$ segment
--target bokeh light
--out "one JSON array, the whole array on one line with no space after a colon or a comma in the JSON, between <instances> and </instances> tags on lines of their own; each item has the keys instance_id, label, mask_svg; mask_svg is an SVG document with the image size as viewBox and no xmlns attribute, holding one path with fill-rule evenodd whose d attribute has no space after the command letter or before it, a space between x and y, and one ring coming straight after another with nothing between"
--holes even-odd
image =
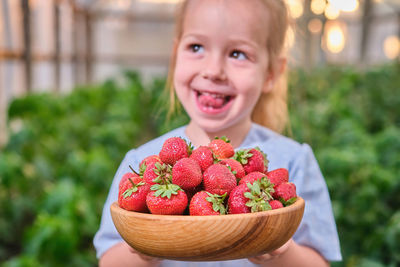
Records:
<instances>
[{"instance_id":1,"label":"bokeh light","mask_svg":"<svg viewBox=\"0 0 400 267\"><path fill-rule=\"evenodd\" d=\"M312 0L311 3L311 10L314 14L319 15L323 14L325 10L327 3L326 5L326 0Z\"/></svg>"},{"instance_id":2,"label":"bokeh light","mask_svg":"<svg viewBox=\"0 0 400 267\"><path fill-rule=\"evenodd\" d=\"M325 15L327 19L333 20L339 17L340 14L340 10L334 6L332 4L328 3L325 9Z\"/></svg>"},{"instance_id":3,"label":"bokeh light","mask_svg":"<svg viewBox=\"0 0 400 267\"><path fill-rule=\"evenodd\" d=\"M346 25L341 23L337 21L330 21L326 23L325 34L325 41L326 47L328 51L335 54L339 53L344 49L346 41L346 35L345 37L346 29Z\"/></svg>"},{"instance_id":4,"label":"bokeh light","mask_svg":"<svg viewBox=\"0 0 400 267\"><path fill-rule=\"evenodd\" d=\"M357 10L359 6L359 1L357 0L329 0L329 3L337 9L341 11L348 12L352 12Z\"/></svg>"},{"instance_id":5,"label":"bokeh light","mask_svg":"<svg viewBox=\"0 0 400 267\"><path fill-rule=\"evenodd\" d=\"M296 19L302 16L304 11L303 2L303 0L287 0L288 8L289 6L289 11L292 17Z\"/></svg>"},{"instance_id":6,"label":"bokeh light","mask_svg":"<svg viewBox=\"0 0 400 267\"><path fill-rule=\"evenodd\" d=\"M316 34L320 33L322 29L322 23L320 19L316 18L315 18L311 20L310 20L308 24L308 28L311 33Z\"/></svg>"},{"instance_id":7,"label":"bokeh light","mask_svg":"<svg viewBox=\"0 0 400 267\"><path fill-rule=\"evenodd\" d=\"M400 54L400 41L398 37L396 36L390 36L385 39L383 47L386 57L390 59L394 59L398 57Z\"/></svg>"},{"instance_id":8,"label":"bokeh light","mask_svg":"<svg viewBox=\"0 0 400 267\"><path fill-rule=\"evenodd\" d=\"M293 47L293 46L295 42L295 33L293 28L291 27L289 27L286 34L285 44L285 48L288 49L292 47Z\"/></svg>"}]
</instances>

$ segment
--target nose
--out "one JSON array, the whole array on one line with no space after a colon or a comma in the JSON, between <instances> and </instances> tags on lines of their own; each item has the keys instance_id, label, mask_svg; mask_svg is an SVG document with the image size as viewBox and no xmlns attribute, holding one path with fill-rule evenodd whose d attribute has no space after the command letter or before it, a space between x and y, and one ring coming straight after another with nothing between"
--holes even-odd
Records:
<instances>
[{"instance_id":1,"label":"nose","mask_svg":"<svg viewBox=\"0 0 400 267\"><path fill-rule=\"evenodd\" d=\"M204 79L208 79L214 81L225 81L227 78L225 71L224 60L223 62L223 57L218 55L209 55L205 63L206 63L202 72L201 75Z\"/></svg>"}]
</instances>

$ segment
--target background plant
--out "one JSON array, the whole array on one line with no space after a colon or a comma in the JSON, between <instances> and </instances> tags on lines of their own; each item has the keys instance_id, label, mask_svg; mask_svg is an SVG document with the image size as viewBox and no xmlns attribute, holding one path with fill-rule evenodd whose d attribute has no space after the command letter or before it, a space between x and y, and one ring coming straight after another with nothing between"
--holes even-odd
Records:
<instances>
[{"instance_id":1,"label":"background plant","mask_svg":"<svg viewBox=\"0 0 400 267\"><path fill-rule=\"evenodd\" d=\"M101 85L78 88L68 95L34 94L13 101L9 109L10 139L6 147L1 150L0 163L0 260L3 266L63 266L67 260L71 266L97 266L92 239L98 228L102 209L112 178L126 151L186 122L188 117L180 113L167 122L165 107L167 98L163 93L164 79L155 79L150 85L144 85L139 76L133 72L125 72L123 82L108 81ZM349 67L328 67L309 73L296 69L290 75L290 101L292 137L300 142L307 142L312 146L326 179L331 195L343 253L344 261L334 266L398 266L400 261L400 180L397 176L400 172L400 65L386 65L366 71L355 70Z\"/></svg>"}]
</instances>

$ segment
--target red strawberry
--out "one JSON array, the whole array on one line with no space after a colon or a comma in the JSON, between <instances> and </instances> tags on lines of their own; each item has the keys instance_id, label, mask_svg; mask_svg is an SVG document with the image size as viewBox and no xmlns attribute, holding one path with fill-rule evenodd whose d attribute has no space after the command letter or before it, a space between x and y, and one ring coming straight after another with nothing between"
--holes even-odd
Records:
<instances>
[{"instance_id":1,"label":"red strawberry","mask_svg":"<svg viewBox=\"0 0 400 267\"><path fill-rule=\"evenodd\" d=\"M289 178L288 170L284 168L279 168L274 170L273 170L266 173L267 176L274 185L276 187L282 183L288 182Z\"/></svg>"},{"instance_id":2,"label":"red strawberry","mask_svg":"<svg viewBox=\"0 0 400 267\"><path fill-rule=\"evenodd\" d=\"M284 207L283 206L283 204L278 200L270 200L269 203L272 209L276 209Z\"/></svg>"},{"instance_id":3,"label":"red strawberry","mask_svg":"<svg viewBox=\"0 0 400 267\"><path fill-rule=\"evenodd\" d=\"M140 175L136 173L130 165L129 164L129 168L133 171L131 172L125 173L122 177L120 181L119 186L120 186L127 181L130 177L136 184L136 179L133 178L137 178L141 179Z\"/></svg>"},{"instance_id":4,"label":"red strawberry","mask_svg":"<svg viewBox=\"0 0 400 267\"><path fill-rule=\"evenodd\" d=\"M214 156L212 151L209 147L205 146L201 146L194 150L193 149L192 155L191 153L190 157L198 162L201 168L202 172L203 172L210 166L214 163Z\"/></svg>"},{"instance_id":5,"label":"red strawberry","mask_svg":"<svg viewBox=\"0 0 400 267\"><path fill-rule=\"evenodd\" d=\"M139 165L139 169L142 176L144 172L146 168L146 167L153 164L153 165L157 162L162 163L162 162L158 155L150 155L142 160Z\"/></svg>"},{"instance_id":6,"label":"red strawberry","mask_svg":"<svg viewBox=\"0 0 400 267\"><path fill-rule=\"evenodd\" d=\"M279 199L285 207L286 206L292 204L296 199L297 195L296 192L296 188L295 184L290 182L285 182L287 183L283 183L277 186L275 190L274 197L275 199Z\"/></svg>"},{"instance_id":7,"label":"red strawberry","mask_svg":"<svg viewBox=\"0 0 400 267\"><path fill-rule=\"evenodd\" d=\"M263 177L266 177L266 174L256 171L257 172L252 172L243 177L239 182L239 185L242 184L252 183L257 180L259 180Z\"/></svg>"},{"instance_id":8,"label":"red strawberry","mask_svg":"<svg viewBox=\"0 0 400 267\"><path fill-rule=\"evenodd\" d=\"M224 203L225 198L226 194L222 196L204 191L200 191L194 195L190 202L189 207L189 211L190 215L217 215L226 214L226 209Z\"/></svg>"},{"instance_id":9,"label":"red strawberry","mask_svg":"<svg viewBox=\"0 0 400 267\"><path fill-rule=\"evenodd\" d=\"M209 146L213 152L215 156L219 159L229 158L233 156L234 156L234 149L232 145L230 144L230 140L224 136L220 138L217 137L213 140L210 142Z\"/></svg>"},{"instance_id":10,"label":"red strawberry","mask_svg":"<svg viewBox=\"0 0 400 267\"><path fill-rule=\"evenodd\" d=\"M272 209L268 201L272 199L271 193L273 192L273 186L267 177L263 177L262 179L254 181L253 183L242 184L237 187L232 191L231 195L228 200L229 210L230 213L243 213L264 211ZM241 189L235 189L239 187Z\"/></svg>"},{"instance_id":11,"label":"red strawberry","mask_svg":"<svg viewBox=\"0 0 400 267\"><path fill-rule=\"evenodd\" d=\"M222 195L226 193L229 195L230 191L237 185L236 178L233 173L229 170L227 166L220 164L213 164L204 172L203 177L203 182L205 190L210 193L215 194Z\"/></svg>"},{"instance_id":12,"label":"red strawberry","mask_svg":"<svg viewBox=\"0 0 400 267\"><path fill-rule=\"evenodd\" d=\"M146 184L142 179L135 177L133 179L129 179L125 180L125 182L121 184L119 188L118 201L119 206L124 209L131 211L144 212L148 212L146 204L146 197L150 190L150 185Z\"/></svg>"},{"instance_id":13,"label":"red strawberry","mask_svg":"<svg viewBox=\"0 0 400 267\"><path fill-rule=\"evenodd\" d=\"M161 184L166 184L171 182L171 178L172 174L171 166L168 165L163 163L155 162L157 163L150 163L146 168L143 174L143 178L145 182L151 185L158 183Z\"/></svg>"},{"instance_id":14,"label":"red strawberry","mask_svg":"<svg viewBox=\"0 0 400 267\"><path fill-rule=\"evenodd\" d=\"M226 158L228 159L222 159L219 163L227 166L230 167L231 170L237 179L240 179L244 177L245 176L245 172L243 166L237 160L230 158Z\"/></svg>"},{"instance_id":15,"label":"red strawberry","mask_svg":"<svg viewBox=\"0 0 400 267\"><path fill-rule=\"evenodd\" d=\"M188 204L188 201L186 193L176 185L171 184L167 185L162 185L156 184L151 187L152 191L147 195L146 199L146 203L148 208L152 214L173 215L179 215L183 214Z\"/></svg>"},{"instance_id":16,"label":"red strawberry","mask_svg":"<svg viewBox=\"0 0 400 267\"><path fill-rule=\"evenodd\" d=\"M185 190L186 195L187 195L188 200L189 204L191 200L194 195L199 192L203 190L204 190L203 184L201 182L201 184L197 186L194 188L189 189Z\"/></svg>"},{"instance_id":17,"label":"red strawberry","mask_svg":"<svg viewBox=\"0 0 400 267\"><path fill-rule=\"evenodd\" d=\"M228 210L230 214L250 213L251 212L251 208L247 206L246 205L249 199L244 196L244 193L250 191L246 184L241 184L233 189L230 194L228 200Z\"/></svg>"},{"instance_id":18,"label":"red strawberry","mask_svg":"<svg viewBox=\"0 0 400 267\"><path fill-rule=\"evenodd\" d=\"M162 162L163 162L172 166L180 159L182 158L189 157L190 149L188 145L185 140L179 137L171 137L166 140L163 144L161 151L159 152L159 156Z\"/></svg>"},{"instance_id":19,"label":"red strawberry","mask_svg":"<svg viewBox=\"0 0 400 267\"><path fill-rule=\"evenodd\" d=\"M146 182L147 183L151 185L156 183L152 181L158 177L158 175L154 172L155 168L155 163L152 163L147 166L143 173L143 178Z\"/></svg>"},{"instance_id":20,"label":"red strawberry","mask_svg":"<svg viewBox=\"0 0 400 267\"><path fill-rule=\"evenodd\" d=\"M181 187L181 188L185 190L194 188L199 185L202 181L202 174L201 169L197 161L193 159L189 158L182 158L176 162L172 170L172 183L177 185Z\"/></svg>"},{"instance_id":21,"label":"red strawberry","mask_svg":"<svg viewBox=\"0 0 400 267\"><path fill-rule=\"evenodd\" d=\"M245 170L246 174L256 171L265 173L268 169L268 161L265 154L257 148L252 148L254 149L242 149L236 152L234 158L240 162L243 166Z\"/></svg>"}]
</instances>

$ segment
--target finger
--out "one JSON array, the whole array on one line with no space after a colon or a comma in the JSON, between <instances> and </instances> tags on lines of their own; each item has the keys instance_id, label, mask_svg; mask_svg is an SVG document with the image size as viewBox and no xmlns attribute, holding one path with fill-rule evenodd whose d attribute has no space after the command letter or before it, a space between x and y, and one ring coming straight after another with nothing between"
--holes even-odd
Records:
<instances>
[{"instance_id":1,"label":"finger","mask_svg":"<svg viewBox=\"0 0 400 267\"><path fill-rule=\"evenodd\" d=\"M147 261L159 261L160 259L150 256L143 254L139 252L130 246L128 244L128 248L130 252L138 255L142 260Z\"/></svg>"},{"instance_id":2,"label":"finger","mask_svg":"<svg viewBox=\"0 0 400 267\"><path fill-rule=\"evenodd\" d=\"M287 251L292 243L292 239L289 239L286 243L277 249L271 252L270 255L273 256L277 256L282 254Z\"/></svg>"},{"instance_id":3,"label":"finger","mask_svg":"<svg viewBox=\"0 0 400 267\"><path fill-rule=\"evenodd\" d=\"M145 261L149 261L147 262L154 261L159 261L159 259L151 256L146 255L141 253L137 253L139 257Z\"/></svg>"},{"instance_id":4,"label":"finger","mask_svg":"<svg viewBox=\"0 0 400 267\"><path fill-rule=\"evenodd\" d=\"M269 253L249 258L250 261L256 264L261 264L271 260L278 257L287 251L292 243L292 239L289 239L286 243L277 249Z\"/></svg>"},{"instance_id":5,"label":"finger","mask_svg":"<svg viewBox=\"0 0 400 267\"><path fill-rule=\"evenodd\" d=\"M268 261L273 258L270 254L262 254L264 255L260 255L255 257L249 258L250 261L256 264L261 264L267 261Z\"/></svg>"}]
</instances>

